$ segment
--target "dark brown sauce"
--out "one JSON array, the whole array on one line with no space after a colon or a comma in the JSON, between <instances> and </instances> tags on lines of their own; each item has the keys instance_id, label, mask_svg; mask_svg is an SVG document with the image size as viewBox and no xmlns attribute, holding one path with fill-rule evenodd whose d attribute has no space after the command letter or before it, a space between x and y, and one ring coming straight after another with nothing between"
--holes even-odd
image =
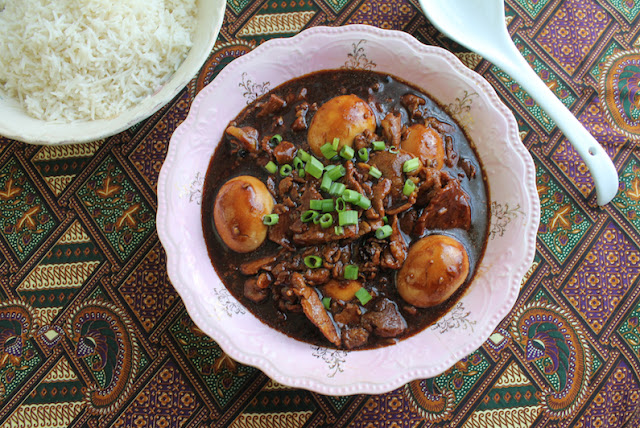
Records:
<instances>
[{"instance_id":1,"label":"dark brown sauce","mask_svg":"<svg viewBox=\"0 0 640 428\"><path fill-rule=\"evenodd\" d=\"M430 230L424 235L438 233L451 236L462 242L469 256L470 272L466 282L444 303L435 307L420 309L413 315L404 310L405 303L395 288L395 270L383 271L375 278L375 284L365 284L396 302L408 325L407 331L395 339L374 338L364 348L384 346L417 333L431 325L449 311L465 292L471 282L486 245L489 218L488 201L488 188L480 161L464 133L451 117L422 91L394 77L370 71L334 70L314 73L286 82L261 98L274 94L284 98L291 94L298 94L303 87L307 90L306 99L309 104L315 103L319 106L337 95L354 94L365 100L375 100L381 110L374 109L378 125L389 111L401 112L403 124L421 123L421 119L411 119L406 109L400 104L400 96L414 93L427 101L422 108L425 117L433 117L452 126L452 131L446 134L452 138L454 150L463 161L451 167L442 167L454 177L460 177L461 186L471 199L471 227L468 231L460 229ZM226 135L217 147L207 170L202 201L202 218L205 240L213 266L227 288L245 307L264 323L296 339L316 345L334 347L302 313L280 311L270 299L258 304L247 299L243 293L244 276L239 272L239 266L246 261L260 258L278 251L280 247L267 239L257 250L248 254L239 254L227 248L217 233L213 219L213 209L216 196L221 186L231 178L242 175L252 175L265 183L270 175L253 159L229 141ZM234 121L238 127L251 126L259 131L260 136L278 134L298 147L310 152L306 139L307 131L294 131L289 127L295 118L295 107L301 100L289 104L279 115L283 117L283 125L274 124L273 116L256 117L255 102L242 111ZM469 180L464 171L470 165L476 168L477 176ZM359 239L350 244L357 259ZM403 231L406 242L409 247L413 237ZM313 112L307 114L307 123L311 123ZM276 186L280 178L276 173Z\"/></svg>"}]
</instances>

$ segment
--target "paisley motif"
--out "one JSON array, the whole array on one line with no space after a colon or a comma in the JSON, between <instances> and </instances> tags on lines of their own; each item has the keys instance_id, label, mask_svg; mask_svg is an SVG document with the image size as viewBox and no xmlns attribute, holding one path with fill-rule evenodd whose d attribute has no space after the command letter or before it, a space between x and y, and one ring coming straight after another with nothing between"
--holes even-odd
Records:
<instances>
[{"instance_id":1,"label":"paisley motif","mask_svg":"<svg viewBox=\"0 0 640 428\"><path fill-rule=\"evenodd\" d=\"M427 420L432 421L447 420L451 418L455 400L454 392L449 389L439 390L433 378L418 380L410 382L405 386L405 393L414 404L417 411Z\"/></svg>"},{"instance_id":2,"label":"paisley motif","mask_svg":"<svg viewBox=\"0 0 640 428\"><path fill-rule=\"evenodd\" d=\"M129 395L137 369L138 361L137 342L131 334L132 330L132 324L128 317L119 309L115 306L99 300L94 300L81 305L68 319L66 328L68 335L75 344L76 357L84 361L93 373L97 383L87 391L86 398L90 405L90 409L99 414L106 414L119 406Z\"/></svg>"},{"instance_id":3,"label":"paisley motif","mask_svg":"<svg viewBox=\"0 0 640 428\"><path fill-rule=\"evenodd\" d=\"M535 364L543 373L550 385L547 389L544 404L552 418L565 418L576 409L586 396L587 384L590 375L591 357L585 337L577 321L566 311L560 307L544 302L535 302L524 306L515 313L511 329L514 340L522 347L526 361Z\"/></svg>"},{"instance_id":4,"label":"paisley motif","mask_svg":"<svg viewBox=\"0 0 640 428\"><path fill-rule=\"evenodd\" d=\"M637 139L640 133L640 50L636 49L615 54L606 62L601 77L599 91L602 105L611 124L618 130L629 137Z\"/></svg>"},{"instance_id":5,"label":"paisley motif","mask_svg":"<svg viewBox=\"0 0 640 428\"><path fill-rule=\"evenodd\" d=\"M13 366L19 370L21 369L23 359L30 357L25 352L26 341L33 336L35 329L33 310L30 306L16 300L9 301L0 303L0 370L9 365Z\"/></svg>"}]
</instances>

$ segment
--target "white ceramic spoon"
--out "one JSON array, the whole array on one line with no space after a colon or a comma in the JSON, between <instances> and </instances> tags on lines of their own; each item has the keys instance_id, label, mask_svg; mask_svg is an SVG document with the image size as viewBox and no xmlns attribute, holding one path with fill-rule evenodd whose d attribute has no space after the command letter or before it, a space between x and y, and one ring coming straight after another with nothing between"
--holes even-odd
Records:
<instances>
[{"instance_id":1,"label":"white ceramic spoon","mask_svg":"<svg viewBox=\"0 0 640 428\"><path fill-rule=\"evenodd\" d=\"M504 0L419 0L426 15L436 28L452 39L487 59L507 73L521 86L554 121L582 158L589 169L595 184L598 204L605 205L614 198L618 190L618 174L609 156L595 139L537 75L522 56L511 39L506 26L504 12Z\"/></svg>"}]
</instances>

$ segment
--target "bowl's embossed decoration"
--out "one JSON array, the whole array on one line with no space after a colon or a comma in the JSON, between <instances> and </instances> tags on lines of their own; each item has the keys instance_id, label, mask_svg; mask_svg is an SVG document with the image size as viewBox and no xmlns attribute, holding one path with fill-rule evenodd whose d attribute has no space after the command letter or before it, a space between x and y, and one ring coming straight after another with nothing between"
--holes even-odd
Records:
<instances>
[{"instance_id":1,"label":"bowl's embossed decoration","mask_svg":"<svg viewBox=\"0 0 640 428\"><path fill-rule=\"evenodd\" d=\"M540 213L533 161L520 140L515 119L486 81L463 65L454 55L440 48L423 45L407 34L361 25L338 27L314 27L292 38L271 40L232 62L196 97L186 120L175 131L158 182L158 234L167 252L167 267L171 281L180 294L192 319L234 359L257 367L279 383L333 395L380 393L394 389L412 380L438 375L465 356L473 353L491 334L516 301L522 280L533 260ZM202 208L194 201L192 184L205 174L210 159L228 122L266 87L273 88L290 79L319 70L345 67L368 68L393 75L422 88L456 117L476 148L487 175L493 222L484 258L468 291L454 308L435 325L395 345L377 349L347 352L309 346L269 328L248 312L235 310L236 301L231 297L211 266L204 240L200 218Z\"/></svg>"}]
</instances>

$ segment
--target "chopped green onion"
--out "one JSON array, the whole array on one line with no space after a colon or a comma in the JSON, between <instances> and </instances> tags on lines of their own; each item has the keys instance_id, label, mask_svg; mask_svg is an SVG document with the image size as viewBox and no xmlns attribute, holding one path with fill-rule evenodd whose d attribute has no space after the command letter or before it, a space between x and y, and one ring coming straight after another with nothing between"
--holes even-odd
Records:
<instances>
[{"instance_id":1,"label":"chopped green onion","mask_svg":"<svg viewBox=\"0 0 640 428\"><path fill-rule=\"evenodd\" d=\"M322 212L327 213L335 211L335 207L334 200L332 199L326 199L322 200L322 209L321 207Z\"/></svg>"},{"instance_id":2,"label":"chopped green onion","mask_svg":"<svg viewBox=\"0 0 640 428\"><path fill-rule=\"evenodd\" d=\"M340 140L338 137L335 137L332 142L331 144L333 148L333 149L337 151L338 149L339 144Z\"/></svg>"},{"instance_id":3,"label":"chopped green onion","mask_svg":"<svg viewBox=\"0 0 640 428\"><path fill-rule=\"evenodd\" d=\"M417 158L412 158L412 159L405 161L403 165L403 172L408 173L416 171L420 166L420 160Z\"/></svg>"},{"instance_id":4,"label":"chopped green onion","mask_svg":"<svg viewBox=\"0 0 640 428\"><path fill-rule=\"evenodd\" d=\"M313 223L315 224L319 224L320 222L321 217L319 213L318 212L318 216L317 216L313 219Z\"/></svg>"},{"instance_id":5,"label":"chopped green onion","mask_svg":"<svg viewBox=\"0 0 640 428\"><path fill-rule=\"evenodd\" d=\"M304 257L304 262L306 266L313 269L316 268L320 267L322 264L322 258L318 256L312 255Z\"/></svg>"},{"instance_id":6,"label":"chopped green onion","mask_svg":"<svg viewBox=\"0 0 640 428\"><path fill-rule=\"evenodd\" d=\"M384 224L388 224L388 217L385 215L382 220L383 220Z\"/></svg>"},{"instance_id":7,"label":"chopped green onion","mask_svg":"<svg viewBox=\"0 0 640 428\"><path fill-rule=\"evenodd\" d=\"M325 171L327 171L327 172L332 170L333 169L337 167L338 166L334 164L330 164L326 166L325 167Z\"/></svg>"},{"instance_id":8,"label":"chopped green onion","mask_svg":"<svg viewBox=\"0 0 640 428\"><path fill-rule=\"evenodd\" d=\"M366 305L372 298L371 294L363 287L361 287L357 292L356 290L355 297L359 300L362 305Z\"/></svg>"},{"instance_id":9,"label":"chopped green onion","mask_svg":"<svg viewBox=\"0 0 640 428\"><path fill-rule=\"evenodd\" d=\"M352 225L356 225L358 222L358 212L353 210L344 210L346 211L339 212L339 225L341 226Z\"/></svg>"},{"instance_id":10,"label":"chopped green onion","mask_svg":"<svg viewBox=\"0 0 640 428\"><path fill-rule=\"evenodd\" d=\"M348 160L352 159L354 157L355 153L352 147L348 146L345 145L340 151L340 156L345 159Z\"/></svg>"},{"instance_id":11,"label":"chopped green onion","mask_svg":"<svg viewBox=\"0 0 640 428\"><path fill-rule=\"evenodd\" d=\"M326 173L331 179L333 181L335 181L342 177L346 175L346 170L344 166L340 165L337 166Z\"/></svg>"},{"instance_id":12,"label":"chopped green onion","mask_svg":"<svg viewBox=\"0 0 640 428\"><path fill-rule=\"evenodd\" d=\"M392 232L392 227L389 225L385 225L376 230L375 235L377 239L384 239L390 236Z\"/></svg>"},{"instance_id":13,"label":"chopped green onion","mask_svg":"<svg viewBox=\"0 0 640 428\"><path fill-rule=\"evenodd\" d=\"M344 227L340 226L335 226L334 229L335 234L338 235L343 235L344 233Z\"/></svg>"},{"instance_id":14,"label":"chopped green onion","mask_svg":"<svg viewBox=\"0 0 640 428\"><path fill-rule=\"evenodd\" d=\"M362 149L358 150L358 156L360 160L364 162L368 161L369 157L369 154L367 149L365 148L360 148Z\"/></svg>"},{"instance_id":15,"label":"chopped green onion","mask_svg":"<svg viewBox=\"0 0 640 428\"><path fill-rule=\"evenodd\" d=\"M326 310L330 309L331 299L330 297L326 297L322 298L322 303Z\"/></svg>"},{"instance_id":16,"label":"chopped green onion","mask_svg":"<svg viewBox=\"0 0 640 428\"><path fill-rule=\"evenodd\" d=\"M345 184L334 182L331 185L329 192L332 195L337 196L342 195L342 194L346 188Z\"/></svg>"},{"instance_id":17,"label":"chopped green onion","mask_svg":"<svg viewBox=\"0 0 640 428\"><path fill-rule=\"evenodd\" d=\"M263 224L270 226L273 225L277 224L279 220L279 215L277 214L268 214L263 217Z\"/></svg>"},{"instance_id":18,"label":"chopped green onion","mask_svg":"<svg viewBox=\"0 0 640 428\"><path fill-rule=\"evenodd\" d=\"M372 166L369 171L369 175L373 176L373 177L378 179L382 176L382 172L377 168L378 167Z\"/></svg>"},{"instance_id":19,"label":"chopped green onion","mask_svg":"<svg viewBox=\"0 0 640 428\"><path fill-rule=\"evenodd\" d=\"M398 152L397 148L395 148L397 147L392 145L391 147L390 145L389 152L393 154L397 154Z\"/></svg>"},{"instance_id":20,"label":"chopped green onion","mask_svg":"<svg viewBox=\"0 0 640 428\"><path fill-rule=\"evenodd\" d=\"M291 173L293 169L290 164L284 164L286 165L282 165L280 169L280 175L283 177L289 176Z\"/></svg>"},{"instance_id":21,"label":"chopped green onion","mask_svg":"<svg viewBox=\"0 0 640 428\"><path fill-rule=\"evenodd\" d=\"M324 213L320 218L319 223L323 229L325 229L329 227L333 224L333 216L329 213Z\"/></svg>"},{"instance_id":22,"label":"chopped green onion","mask_svg":"<svg viewBox=\"0 0 640 428\"><path fill-rule=\"evenodd\" d=\"M322 209L322 200L310 200L310 209L312 210L316 210L318 211Z\"/></svg>"},{"instance_id":23,"label":"chopped green onion","mask_svg":"<svg viewBox=\"0 0 640 428\"><path fill-rule=\"evenodd\" d=\"M345 202L354 203L354 204L358 202L361 199L362 195L358 192L348 189L343 192L342 196Z\"/></svg>"},{"instance_id":24,"label":"chopped green onion","mask_svg":"<svg viewBox=\"0 0 640 428\"><path fill-rule=\"evenodd\" d=\"M403 194L406 196L410 196L415 190L416 186L414 182L412 180L408 179L407 179L404 185L403 190Z\"/></svg>"},{"instance_id":25,"label":"chopped green onion","mask_svg":"<svg viewBox=\"0 0 640 428\"><path fill-rule=\"evenodd\" d=\"M334 211L334 203L333 199L325 199L323 200L310 200L310 209L313 210L326 212L330 212Z\"/></svg>"},{"instance_id":26,"label":"chopped green onion","mask_svg":"<svg viewBox=\"0 0 640 428\"><path fill-rule=\"evenodd\" d=\"M298 169L296 170L302 169L304 168L304 164L302 160L300 158L296 157L293 160L293 165L294 169Z\"/></svg>"},{"instance_id":27,"label":"chopped green onion","mask_svg":"<svg viewBox=\"0 0 640 428\"><path fill-rule=\"evenodd\" d=\"M269 161L265 166L265 168L270 174L274 174L278 171L278 167L277 166L273 161Z\"/></svg>"},{"instance_id":28,"label":"chopped green onion","mask_svg":"<svg viewBox=\"0 0 640 428\"><path fill-rule=\"evenodd\" d=\"M382 141L373 141L372 144L373 150L378 151L384 150L386 147L385 143Z\"/></svg>"},{"instance_id":29,"label":"chopped green onion","mask_svg":"<svg viewBox=\"0 0 640 428\"><path fill-rule=\"evenodd\" d=\"M280 134L276 134L271 137L270 142L271 145L274 146L278 145L282 140L283 139L281 135Z\"/></svg>"},{"instance_id":30,"label":"chopped green onion","mask_svg":"<svg viewBox=\"0 0 640 428\"><path fill-rule=\"evenodd\" d=\"M370 208L371 208L372 203L371 202L368 198L362 195L361 195L360 199L354 203L357 205L357 206L365 210L367 210Z\"/></svg>"},{"instance_id":31,"label":"chopped green onion","mask_svg":"<svg viewBox=\"0 0 640 428\"><path fill-rule=\"evenodd\" d=\"M341 197L340 197L336 199L335 204L336 211L341 212L345 211L346 209L346 204L343 198Z\"/></svg>"},{"instance_id":32,"label":"chopped green onion","mask_svg":"<svg viewBox=\"0 0 640 428\"><path fill-rule=\"evenodd\" d=\"M324 192L329 192L332 184L333 182L330 177L329 173L325 173L322 178L321 187L320 185L321 190L326 191Z\"/></svg>"},{"instance_id":33,"label":"chopped green onion","mask_svg":"<svg viewBox=\"0 0 640 428\"><path fill-rule=\"evenodd\" d=\"M298 174L299 177L304 178L305 176L305 172L303 168L297 170Z\"/></svg>"},{"instance_id":34,"label":"chopped green onion","mask_svg":"<svg viewBox=\"0 0 640 428\"><path fill-rule=\"evenodd\" d=\"M327 143L320 147L320 150L324 157L328 159L332 159L334 157L338 154L337 152L330 143Z\"/></svg>"},{"instance_id":35,"label":"chopped green onion","mask_svg":"<svg viewBox=\"0 0 640 428\"><path fill-rule=\"evenodd\" d=\"M318 212L311 210L309 210L304 212L301 216L301 220L303 223L307 223L312 221L319 216Z\"/></svg>"},{"instance_id":36,"label":"chopped green onion","mask_svg":"<svg viewBox=\"0 0 640 428\"><path fill-rule=\"evenodd\" d=\"M310 156L305 166L305 171L312 175L314 177L319 179L323 175L324 165L319 160L312 156Z\"/></svg>"},{"instance_id":37,"label":"chopped green onion","mask_svg":"<svg viewBox=\"0 0 640 428\"><path fill-rule=\"evenodd\" d=\"M296 157L300 158L303 162L307 162L311 159L311 155L309 153L302 149L299 149L296 155Z\"/></svg>"},{"instance_id":38,"label":"chopped green onion","mask_svg":"<svg viewBox=\"0 0 640 428\"><path fill-rule=\"evenodd\" d=\"M358 277L358 266L356 265L347 265L344 270L344 278L347 279L352 280L356 280Z\"/></svg>"}]
</instances>

